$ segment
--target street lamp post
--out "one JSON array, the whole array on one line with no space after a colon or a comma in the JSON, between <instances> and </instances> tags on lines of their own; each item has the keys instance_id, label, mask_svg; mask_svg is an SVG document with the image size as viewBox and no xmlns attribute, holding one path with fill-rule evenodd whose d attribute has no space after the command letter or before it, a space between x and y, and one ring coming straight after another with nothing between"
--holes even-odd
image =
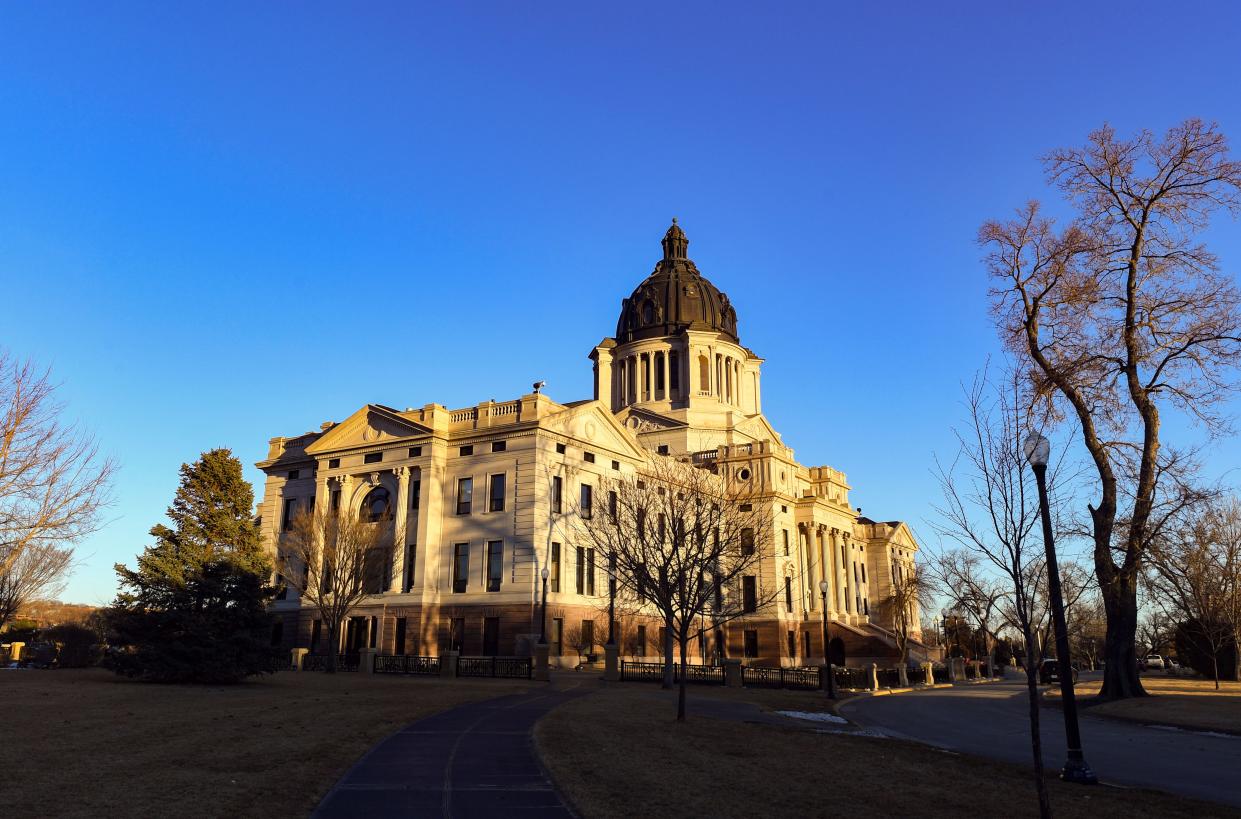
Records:
<instances>
[{"instance_id":1,"label":"street lamp post","mask_svg":"<svg viewBox=\"0 0 1241 819\"><path fill-rule=\"evenodd\" d=\"M608 645L615 646L615 607L616 585L616 563L615 556L610 556L608 569L609 587L609 608L608 615L609 619L608 634Z\"/></svg>"},{"instance_id":2,"label":"street lamp post","mask_svg":"<svg viewBox=\"0 0 1241 819\"><path fill-rule=\"evenodd\" d=\"M823 635L824 648L825 672L827 679L827 692L829 698L835 699L837 695L834 677L834 670L831 662L828 608L827 600L828 582L822 579L819 585L822 601Z\"/></svg>"},{"instance_id":3,"label":"street lamp post","mask_svg":"<svg viewBox=\"0 0 1241 819\"><path fill-rule=\"evenodd\" d=\"M547 594L547 586L549 574L548 568L544 567L541 572L542 584L541 619L541 630L539 643L542 645L547 645L546 632L546 616Z\"/></svg>"},{"instance_id":4,"label":"street lamp post","mask_svg":"<svg viewBox=\"0 0 1241 819\"><path fill-rule=\"evenodd\" d=\"M1095 785L1097 778L1085 760L1083 754L1073 684L1066 623L1046 486L1046 471L1050 448L1048 439L1035 431L1024 440L1023 449L1036 478L1045 547L1049 593L1052 612L1067 742L1067 759L1060 776L1064 781Z\"/></svg>"}]
</instances>

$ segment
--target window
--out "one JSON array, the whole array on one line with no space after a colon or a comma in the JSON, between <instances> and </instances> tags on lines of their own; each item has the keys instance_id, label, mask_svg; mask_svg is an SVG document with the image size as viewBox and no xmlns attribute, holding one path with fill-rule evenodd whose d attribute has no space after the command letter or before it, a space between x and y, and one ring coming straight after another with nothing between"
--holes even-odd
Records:
<instances>
[{"instance_id":1,"label":"window","mask_svg":"<svg viewBox=\"0 0 1241 819\"><path fill-rule=\"evenodd\" d=\"M619 461L613 460L611 463L611 468L614 470L618 470L620 469L620 465Z\"/></svg>"},{"instance_id":2,"label":"window","mask_svg":"<svg viewBox=\"0 0 1241 819\"><path fill-rule=\"evenodd\" d=\"M811 651L811 635L809 631L802 631L803 641L803 651L802 656L808 658L810 657Z\"/></svg>"},{"instance_id":3,"label":"window","mask_svg":"<svg viewBox=\"0 0 1241 819\"><path fill-rule=\"evenodd\" d=\"M315 653L318 652L321 635L321 620L315 619L312 624L311 645L311 651Z\"/></svg>"},{"instance_id":4,"label":"window","mask_svg":"<svg viewBox=\"0 0 1241 819\"><path fill-rule=\"evenodd\" d=\"M550 653L554 656L559 656L562 654L563 634L563 618L554 618L552 622L552 632L550 641L551 649Z\"/></svg>"},{"instance_id":5,"label":"window","mask_svg":"<svg viewBox=\"0 0 1241 819\"><path fill-rule=\"evenodd\" d=\"M758 632L755 630L744 630L743 654L745 658L758 658Z\"/></svg>"},{"instance_id":6,"label":"window","mask_svg":"<svg viewBox=\"0 0 1241 819\"><path fill-rule=\"evenodd\" d=\"M381 462L383 458L383 452L377 452L375 453L369 453L364 456L364 463L368 464Z\"/></svg>"},{"instance_id":7,"label":"window","mask_svg":"<svg viewBox=\"0 0 1241 819\"><path fill-rule=\"evenodd\" d=\"M276 600L285 600L288 596L288 587L283 576L277 572L275 579L274 585L279 589L275 597Z\"/></svg>"},{"instance_id":8,"label":"window","mask_svg":"<svg viewBox=\"0 0 1241 819\"><path fill-rule=\"evenodd\" d=\"M595 463L596 458L594 453L590 452L584 452L583 457L584 461L590 463Z\"/></svg>"},{"instance_id":9,"label":"window","mask_svg":"<svg viewBox=\"0 0 1241 819\"><path fill-rule=\"evenodd\" d=\"M580 546L576 548L576 587L576 594L584 594L585 590L585 548Z\"/></svg>"},{"instance_id":10,"label":"window","mask_svg":"<svg viewBox=\"0 0 1241 819\"><path fill-rule=\"evenodd\" d=\"M580 635L582 645L586 650L589 654L595 645L594 634L594 622L591 620L584 620L581 622Z\"/></svg>"},{"instance_id":11,"label":"window","mask_svg":"<svg viewBox=\"0 0 1241 819\"><path fill-rule=\"evenodd\" d=\"M699 380L698 391L707 393L710 389L710 368L708 358L701 354L698 356Z\"/></svg>"},{"instance_id":12,"label":"window","mask_svg":"<svg viewBox=\"0 0 1241 819\"><path fill-rule=\"evenodd\" d=\"M420 495L421 483L420 479L416 479L411 482L411 502L411 509L416 510L420 509Z\"/></svg>"},{"instance_id":13,"label":"window","mask_svg":"<svg viewBox=\"0 0 1241 819\"><path fill-rule=\"evenodd\" d=\"M783 531L783 552L785 556L790 556L790 535L789 530L785 529Z\"/></svg>"},{"instance_id":14,"label":"window","mask_svg":"<svg viewBox=\"0 0 1241 819\"><path fill-rule=\"evenodd\" d=\"M491 452L502 452L506 451L506 441L492 441Z\"/></svg>"},{"instance_id":15,"label":"window","mask_svg":"<svg viewBox=\"0 0 1241 819\"><path fill-rule=\"evenodd\" d=\"M453 578L453 593L465 593L468 587L469 561L469 543L459 543L454 545Z\"/></svg>"},{"instance_id":16,"label":"window","mask_svg":"<svg viewBox=\"0 0 1241 819\"><path fill-rule=\"evenodd\" d=\"M369 648L373 649L377 647L378 628L377 617L373 616L369 618Z\"/></svg>"},{"instance_id":17,"label":"window","mask_svg":"<svg viewBox=\"0 0 1241 819\"><path fill-rule=\"evenodd\" d=\"M756 611L756 580L755 576L744 576L742 579L742 608L744 613L752 613Z\"/></svg>"},{"instance_id":18,"label":"window","mask_svg":"<svg viewBox=\"0 0 1241 819\"><path fill-rule=\"evenodd\" d=\"M866 575L866 571L865 564L861 564L860 569L861 567L861 579L863 583L867 583Z\"/></svg>"},{"instance_id":19,"label":"window","mask_svg":"<svg viewBox=\"0 0 1241 819\"><path fill-rule=\"evenodd\" d=\"M488 545L487 558L487 582L486 591L491 592L498 592L501 586L503 567L503 541L489 541Z\"/></svg>"},{"instance_id":20,"label":"window","mask_svg":"<svg viewBox=\"0 0 1241 819\"><path fill-rule=\"evenodd\" d=\"M459 453L460 456L468 456L473 455L473 451L474 449L473 445L460 446Z\"/></svg>"},{"instance_id":21,"label":"window","mask_svg":"<svg viewBox=\"0 0 1241 819\"><path fill-rule=\"evenodd\" d=\"M676 390L679 388L679 356L677 352L673 351L669 353L669 374L670 390Z\"/></svg>"},{"instance_id":22,"label":"window","mask_svg":"<svg viewBox=\"0 0 1241 819\"><path fill-rule=\"evenodd\" d=\"M395 626L394 654L399 655L405 655L407 619L403 617L396 619Z\"/></svg>"},{"instance_id":23,"label":"window","mask_svg":"<svg viewBox=\"0 0 1241 819\"><path fill-rule=\"evenodd\" d=\"M608 512L610 520L613 524L617 524L617 493L613 490L609 490L608 495Z\"/></svg>"},{"instance_id":24,"label":"window","mask_svg":"<svg viewBox=\"0 0 1241 819\"><path fill-rule=\"evenodd\" d=\"M553 542L551 545L551 554L549 562L549 585L552 592L560 592L561 568L561 544Z\"/></svg>"},{"instance_id":25,"label":"window","mask_svg":"<svg viewBox=\"0 0 1241 819\"><path fill-rule=\"evenodd\" d=\"M328 469L334 469L339 468L340 464L340 458L333 458L328 460Z\"/></svg>"},{"instance_id":26,"label":"window","mask_svg":"<svg viewBox=\"0 0 1241 819\"><path fill-rule=\"evenodd\" d=\"M741 544L740 544L742 556L749 556L753 554L755 550L754 530L751 528L743 528L740 534Z\"/></svg>"},{"instance_id":27,"label":"window","mask_svg":"<svg viewBox=\"0 0 1241 819\"><path fill-rule=\"evenodd\" d=\"M751 503L744 503L739 505L739 511L744 512L749 512L753 510L753 507ZM739 476L743 480L747 480L749 475L747 470L742 470Z\"/></svg>"},{"instance_id":28,"label":"window","mask_svg":"<svg viewBox=\"0 0 1241 819\"><path fill-rule=\"evenodd\" d=\"M667 519L665 513L660 513L657 520L657 527L658 541L663 544L666 541L667 529Z\"/></svg>"},{"instance_id":29,"label":"window","mask_svg":"<svg viewBox=\"0 0 1241 819\"><path fill-rule=\"evenodd\" d=\"M582 484L580 488L580 514L583 519L591 519L593 512L593 487L588 484Z\"/></svg>"},{"instance_id":30,"label":"window","mask_svg":"<svg viewBox=\"0 0 1241 819\"><path fill-rule=\"evenodd\" d=\"M503 473L490 476L490 483L489 511L494 512L503 511L505 507L506 481L506 475Z\"/></svg>"},{"instance_id":31,"label":"window","mask_svg":"<svg viewBox=\"0 0 1241 819\"><path fill-rule=\"evenodd\" d=\"M562 513L562 496L563 482L561 476L553 476L552 480L551 511L556 514Z\"/></svg>"},{"instance_id":32,"label":"window","mask_svg":"<svg viewBox=\"0 0 1241 819\"><path fill-rule=\"evenodd\" d=\"M669 455L669 445L659 445L657 448L657 454L664 455Z\"/></svg>"},{"instance_id":33,"label":"window","mask_svg":"<svg viewBox=\"0 0 1241 819\"><path fill-rule=\"evenodd\" d=\"M697 639L699 656L705 661L707 655L706 634L705 630L700 630L698 633L698 641Z\"/></svg>"},{"instance_id":34,"label":"window","mask_svg":"<svg viewBox=\"0 0 1241 819\"><path fill-rule=\"evenodd\" d=\"M403 582L403 591L408 592L413 588L415 579L416 555L416 544L408 544L404 569L405 576Z\"/></svg>"},{"instance_id":35,"label":"window","mask_svg":"<svg viewBox=\"0 0 1241 819\"><path fill-rule=\"evenodd\" d=\"M563 443L556 443L556 454L566 454L566 445Z\"/></svg>"},{"instance_id":36,"label":"window","mask_svg":"<svg viewBox=\"0 0 1241 819\"><path fill-rule=\"evenodd\" d=\"M414 446L408 448L408 457L413 458L422 456L422 446Z\"/></svg>"},{"instance_id":37,"label":"window","mask_svg":"<svg viewBox=\"0 0 1241 819\"><path fill-rule=\"evenodd\" d=\"M450 622L450 638L449 651L463 652L465 628L465 623L464 618L453 618Z\"/></svg>"},{"instance_id":38,"label":"window","mask_svg":"<svg viewBox=\"0 0 1241 819\"><path fill-rule=\"evenodd\" d=\"M282 531L291 531L292 525L296 510L297 500L293 498L289 498L284 500L282 519Z\"/></svg>"},{"instance_id":39,"label":"window","mask_svg":"<svg viewBox=\"0 0 1241 819\"><path fill-rule=\"evenodd\" d=\"M362 516L365 521L373 523L384 519L388 516L390 497L388 490L382 486L372 489L366 496L362 505Z\"/></svg>"},{"instance_id":40,"label":"window","mask_svg":"<svg viewBox=\"0 0 1241 819\"><path fill-rule=\"evenodd\" d=\"M592 548L586 548L587 559L586 574L586 594L593 595L596 593L595 588L595 550Z\"/></svg>"},{"instance_id":41,"label":"window","mask_svg":"<svg viewBox=\"0 0 1241 819\"><path fill-rule=\"evenodd\" d=\"M499 634L499 617L485 617L483 625L483 656L494 656L498 655Z\"/></svg>"},{"instance_id":42,"label":"window","mask_svg":"<svg viewBox=\"0 0 1241 819\"><path fill-rule=\"evenodd\" d=\"M795 631L789 630L787 633L787 648L789 657L793 658L797 657L796 652L797 645Z\"/></svg>"},{"instance_id":43,"label":"window","mask_svg":"<svg viewBox=\"0 0 1241 819\"><path fill-rule=\"evenodd\" d=\"M292 470L288 472L287 479L290 480L294 480L298 479L300 474L300 470Z\"/></svg>"},{"instance_id":44,"label":"window","mask_svg":"<svg viewBox=\"0 0 1241 819\"><path fill-rule=\"evenodd\" d=\"M335 514L339 513L341 494L341 490L332 490L331 494L330 507L332 513Z\"/></svg>"},{"instance_id":45,"label":"window","mask_svg":"<svg viewBox=\"0 0 1241 819\"><path fill-rule=\"evenodd\" d=\"M458 478L457 495L457 500L456 515L465 515L470 514L472 503L472 478Z\"/></svg>"},{"instance_id":46,"label":"window","mask_svg":"<svg viewBox=\"0 0 1241 819\"><path fill-rule=\"evenodd\" d=\"M637 626L636 643L635 652L636 650L636 656L643 657L647 655L647 637L645 624Z\"/></svg>"},{"instance_id":47,"label":"window","mask_svg":"<svg viewBox=\"0 0 1241 819\"><path fill-rule=\"evenodd\" d=\"M793 612L793 600L791 582L791 577L785 575L784 582L785 602L786 608L789 612Z\"/></svg>"}]
</instances>

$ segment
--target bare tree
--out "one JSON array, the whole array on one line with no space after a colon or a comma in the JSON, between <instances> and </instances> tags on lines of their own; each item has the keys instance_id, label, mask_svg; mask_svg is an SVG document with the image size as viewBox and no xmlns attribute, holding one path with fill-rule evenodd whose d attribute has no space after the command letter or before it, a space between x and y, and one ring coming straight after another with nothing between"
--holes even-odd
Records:
<instances>
[{"instance_id":1,"label":"bare tree","mask_svg":"<svg viewBox=\"0 0 1241 819\"><path fill-rule=\"evenodd\" d=\"M583 656L591 654L598 641L594 620L586 620L565 625L562 635L562 639L565 646L574 650L578 659L578 666L581 666Z\"/></svg>"},{"instance_id":2,"label":"bare tree","mask_svg":"<svg viewBox=\"0 0 1241 819\"><path fill-rule=\"evenodd\" d=\"M92 437L77 427L61 423L64 407L57 399L49 371L36 369L30 361L19 361L0 350L0 628L21 605L37 597L55 595L66 579L73 563L73 545L101 525L100 513L110 500L110 486L115 470L115 462L100 455Z\"/></svg>"},{"instance_id":3,"label":"bare tree","mask_svg":"<svg viewBox=\"0 0 1241 819\"><path fill-rule=\"evenodd\" d=\"M1229 376L1241 355L1239 294L1231 278L1219 273L1216 257L1196 240L1214 211L1222 207L1235 213L1241 203L1241 162L1229 160L1227 141L1214 125L1190 119L1158 139L1145 131L1126 141L1106 126L1091 134L1084 148L1057 149L1044 157L1047 176L1074 205L1078 218L1062 231L1032 201L1009 222L986 222L979 235L993 280L992 303L1002 337L1028 364L1032 400L1052 418L1063 411L1072 414L1096 476L1098 498L1088 506L1096 572L1107 614L1107 660L1101 697L1116 698L1145 695L1136 667L1137 590L1144 554L1178 504L1160 514L1159 499L1177 494L1171 480L1184 465L1183 454L1162 445L1162 412L1168 408L1188 414L1215 434L1226 426L1216 407L1238 384Z\"/></svg>"},{"instance_id":4,"label":"bare tree","mask_svg":"<svg viewBox=\"0 0 1241 819\"><path fill-rule=\"evenodd\" d=\"M968 419L964 428L955 431L959 446L957 456L949 466L938 465L937 474L943 497L934 526L936 533L962 548L982 555L1005 579L1011 592L1007 598L1012 625L1020 634L1023 642L1034 775L1041 817L1050 817L1050 803L1045 781L1041 744L1038 684L1038 644L1036 636L1039 581L1045 554L1038 529L1040 520L1037 491L1032 473L1027 469L1021 442L1029 425L1018 372L1007 370L1002 378L993 383L985 371L977 377L966 395ZM1049 464L1048 487L1054 494L1061 471L1061 463Z\"/></svg>"},{"instance_id":5,"label":"bare tree","mask_svg":"<svg viewBox=\"0 0 1241 819\"><path fill-rule=\"evenodd\" d=\"M1011 592L999 578L987 573L983 565L983 558L976 552L958 548L940 554L925 567L928 583L949 599L952 609L966 613L973 618L984 637L989 677L994 675L992 648L999 639L998 630L1002 625L1004 605L1011 597Z\"/></svg>"},{"instance_id":6,"label":"bare tree","mask_svg":"<svg viewBox=\"0 0 1241 819\"><path fill-rule=\"evenodd\" d=\"M893 578L889 593L886 597L876 602L875 607L881 618L892 624L892 630L899 656L898 669L901 685L908 686L907 671L910 641L920 621L919 614L925 601L929 599L933 591L930 581L918 567L912 566L901 571Z\"/></svg>"},{"instance_id":7,"label":"bare tree","mask_svg":"<svg viewBox=\"0 0 1241 819\"><path fill-rule=\"evenodd\" d=\"M317 609L329 642L327 670L334 673L341 628L352 611L365 597L382 589L382 581L391 547L386 520L369 521L352 512L319 509L313 512L303 510L294 517L290 530L278 547L277 567L285 582L299 594L300 598L313 604Z\"/></svg>"},{"instance_id":8,"label":"bare tree","mask_svg":"<svg viewBox=\"0 0 1241 819\"><path fill-rule=\"evenodd\" d=\"M1181 633L1212 659L1215 688L1219 688L1220 675L1219 658L1230 646L1241 647L1241 502L1229 497L1189 511L1182 517L1182 525L1170 530L1152 545L1145 580L1150 597L1166 618L1181 622ZM1234 667L1226 670L1226 677L1241 680L1241 650L1233 649Z\"/></svg>"},{"instance_id":9,"label":"bare tree","mask_svg":"<svg viewBox=\"0 0 1241 819\"><path fill-rule=\"evenodd\" d=\"M644 611L650 611L664 621L664 687L673 685L673 644L679 645L681 667L687 662L688 642L702 630L704 622L719 624L754 613L775 599L775 588L762 589L761 568L771 549L772 521L767 503L751 502L747 495L713 472L669 457L656 456L637 474L605 481L601 489L608 508L578 517L585 540L593 544L604 566L614 567L618 596ZM685 720L685 674L681 675L676 719Z\"/></svg>"}]
</instances>

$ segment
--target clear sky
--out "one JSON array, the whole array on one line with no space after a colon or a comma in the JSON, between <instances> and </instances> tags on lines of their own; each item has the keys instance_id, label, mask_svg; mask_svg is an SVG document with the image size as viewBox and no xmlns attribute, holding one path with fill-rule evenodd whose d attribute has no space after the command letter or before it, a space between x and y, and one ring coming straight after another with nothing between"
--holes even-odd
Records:
<instances>
[{"instance_id":1,"label":"clear sky","mask_svg":"<svg viewBox=\"0 0 1241 819\"><path fill-rule=\"evenodd\" d=\"M1037 157L1054 146L1079 143L1099 124L1161 131L1190 115L1218 121L1241 151L1241 8L1234 3L895 4L153 3L116 4L7 4L0 13L0 346L53 367L71 416L82 420L122 465L110 525L86 542L66 599L103 604L114 592L113 562L131 561L170 502L180 465L210 447L231 446L255 481L268 437L303 433L372 401L401 408L436 402L455 407L522 394L540 377L557 401L591 397L590 348L614 330L621 299L653 268L669 218L678 216L690 239L690 256L738 307L741 340L764 358L764 410L802 462L844 469L867 516L907 519L924 534L935 494L931 454L952 452L950 426L961 418L960 387L996 348L975 232L1031 197L1048 198ZM1229 271L1241 271L1239 224L1221 217L1207 237ZM1238 464L1241 446L1229 440L1214 448L1209 467L1218 475Z\"/></svg>"}]
</instances>

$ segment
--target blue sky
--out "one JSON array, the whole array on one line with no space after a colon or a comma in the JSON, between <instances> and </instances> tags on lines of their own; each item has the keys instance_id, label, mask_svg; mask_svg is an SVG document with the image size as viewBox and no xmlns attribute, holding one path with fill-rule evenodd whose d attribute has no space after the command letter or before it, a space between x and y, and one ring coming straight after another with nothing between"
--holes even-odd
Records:
<instances>
[{"instance_id":1,"label":"blue sky","mask_svg":"<svg viewBox=\"0 0 1241 819\"><path fill-rule=\"evenodd\" d=\"M764 410L803 462L845 469L867 515L908 520L923 532L936 494L930 459L952 451L950 426L961 418L960 387L996 348L975 230L1034 196L1051 200L1036 157L1056 145L1077 144L1106 120L1125 133L1202 116L1241 142L1241 11L1233 4L1127 4L890 4L620 4L593 8L580 4L33 4L0 11L0 346L53 367L70 410L122 464L110 525L83 544L66 599L102 604L114 593L113 562L133 560L171 499L180 465L208 447L229 446L252 468L271 436L300 434L371 401L401 407L437 402L453 407L521 395L539 377L557 401L591 396L590 348L614 329L620 301L652 269L670 216L681 217L695 262L737 305L742 341L764 357ZM1239 223L1222 216L1207 237L1229 272L1241 270ZM1214 448L1208 467L1218 476L1237 463L1241 448L1231 439Z\"/></svg>"}]
</instances>

